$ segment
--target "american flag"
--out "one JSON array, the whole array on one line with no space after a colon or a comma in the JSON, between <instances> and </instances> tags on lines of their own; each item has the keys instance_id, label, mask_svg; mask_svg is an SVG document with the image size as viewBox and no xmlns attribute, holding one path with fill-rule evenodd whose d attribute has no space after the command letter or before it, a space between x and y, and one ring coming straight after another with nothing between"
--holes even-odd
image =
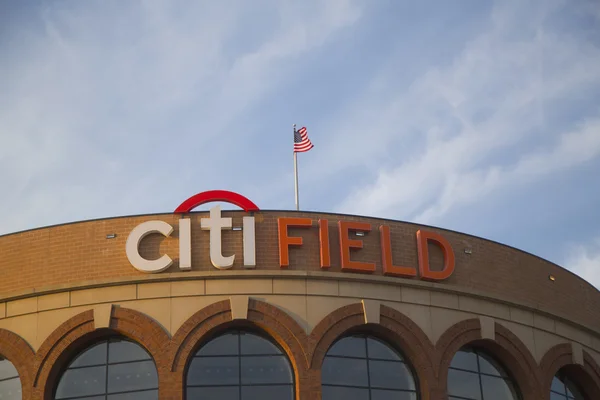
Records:
<instances>
[{"instance_id":1,"label":"american flag","mask_svg":"<svg viewBox=\"0 0 600 400\"><path fill-rule=\"evenodd\" d=\"M298 130L294 130L294 152L304 152L308 151L314 147L307 135L307 131L305 127L303 127Z\"/></svg>"}]
</instances>

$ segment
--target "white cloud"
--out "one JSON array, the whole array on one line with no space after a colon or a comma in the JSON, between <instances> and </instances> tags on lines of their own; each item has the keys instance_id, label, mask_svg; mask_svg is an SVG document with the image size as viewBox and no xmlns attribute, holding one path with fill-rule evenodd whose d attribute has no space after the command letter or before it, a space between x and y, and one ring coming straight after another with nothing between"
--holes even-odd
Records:
<instances>
[{"instance_id":1,"label":"white cloud","mask_svg":"<svg viewBox=\"0 0 600 400\"><path fill-rule=\"evenodd\" d=\"M600 110L571 110L572 116L556 116L564 112L587 91L600 89L600 47L570 31L555 29L546 19L572 3L544 3L498 2L492 13L489 28L467 44L451 64L429 68L404 92L388 91L382 85L356 104L343 125L328 145L332 148L331 171L340 171L358 160L373 177L367 184L356 187L338 206L336 211L410 219L431 224L458 205L474 202L502 188L549 176L551 172L564 170L596 158L600 155ZM378 77L378 82L388 80L388 87L395 87L396 76ZM375 158L394 160L371 167L368 161ZM340 148L341 136L351 145ZM523 23L523 15L527 15L527 23Z\"/></svg>"},{"instance_id":2,"label":"white cloud","mask_svg":"<svg viewBox=\"0 0 600 400\"><path fill-rule=\"evenodd\" d=\"M167 3L158 1L117 3L77 2L49 3L31 10L32 21L39 17L43 25L11 27L12 38L1 43L4 56L0 61L0 168L0 184L4 189L0 209L9 210L1 218L0 233L77 219L164 210L163 203L172 208L191 191L212 187L221 178L210 169L199 167L224 157L219 152L210 150L216 140L234 142L247 133L230 127L243 121L248 111L282 83L294 78L292 67L298 58L330 41L341 30L355 23L362 13L353 0L337 0L324 3L316 1L249 4L244 1ZM168 192L182 190L180 194L155 196L159 189Z\"/></svg>"},{"instance_id":3,"label":"white cloud","mask_svg":"<svg viewBox=\"0 0 600 400\"><path fill-rule=\"evenodd\" d=\"M539 151L535 150L529 152L510 167L488 166L484 169L475 169L470 172L465 172L459 176L453 176L445 182L444 190L440 198L435 205L431 206L415 218L419 222L430 223L456 205L473 203L494 192L509 187L527 183L550 176L554 172L570 168L588 161L593 158L600 156L600 117L586 122L576 130L561 135L557 143L552 149Z\"/></svg>"},{"instance_id":4,"label":"white cloud","mask_svg":"<svg viewBox=\"0 0 600 400\"><path fill-rule=\"evenodd\" d=\"M596 239L585 245L574 246L570 251L563 265L570 270L589 282L597 288L600 289L600 237L597 237Z\"/></svg>"}]
</instances>

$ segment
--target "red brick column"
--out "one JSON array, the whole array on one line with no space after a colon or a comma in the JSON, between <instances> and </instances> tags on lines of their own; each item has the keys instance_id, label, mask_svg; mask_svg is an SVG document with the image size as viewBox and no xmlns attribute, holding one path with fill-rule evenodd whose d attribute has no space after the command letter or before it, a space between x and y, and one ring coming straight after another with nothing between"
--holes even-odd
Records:
<instances>
[{"instance_id":1,"label":"red brick column","mask_svg":"<svg viewBox=\"0 0 600 400\"><path fill-rule=\"evenodd\" d=\"M180 400L183 396L186 367L190 358L200 346L212 338L230 329L241 328L257 329L269 335L284 351L287 355L293 368L296 385L296 400L313 399L311 392L312 376L309 372L305 348L307 340L306 334L300 325L284 311L272 305L253 299L249 299L247 319L232 320L230 302L226 300L212 304L197 312L189 318L175 334L170 345L171 357L169 364L172 371L172 383L171 388Z\"/></svg>"},{"instance_id":2,"label":"red brick column","mask_svg":"<svg viewBox=\"0 0 600 400\"><path fill-rule=\"evenodd\" d=\"M435 386L434 363L435 355L433 346L424 332L410 319L395 309L381 305L380 324L365 324L363 306L360 302L337 309L324 318L314 329L309 338L311 369L320 378L315 380L315 387L311 388L312 392L317 396L312 399L321 399L320 382L321 365L328 350L335 340L347 334L354 333L362 333L372 335L380 338L404 354L406 360L413 368L422 400L430 400L431 387Z\"/></svg>"},{"instance_id":3,"label":"red brick column","mask_svg":"<svg viewBox=\"0 0 600 400\"><path fill-rule=\"evenodd\" d=\"M35 355L33 366L35 374L31 399L36 400L51 400L53 391L62 371L66 368L71 359L84 349L96 342L115 335L122 335L138 343L148 351L156 363L159 381L159 395L161 399L170 399L162 394L164 390L167 394L169 390L168 368L165 368L169 337L162 327L149 317L137 311L118 307L113 307L109 329L95 329L93 311L89 310L75 316L60 325L44 342Z\"/></svg>"},{"instance_id":4,"label":"red brick column","mask_svg":"<svg viewBox=\"0 0 600 400\"><path fill-rule=\"evenodd\" d=\"M573 363L573 356L571 344L565 343L553 347L546 352L540 363L540 367L542 379L542 399L546 400L550 400L550 389L553 378L560 369L564 369L567 376L583 391L586 398L593 399L600 399L600 367L588 353L584 351L584 365L578 365Z\"/></svg>"},{"instance_id":5,"label":"red brick column","mask_svg":"<svg viewBox=\"0 0 600 400\"><path fill-rule=\"evenodd\" d=\"M495 323L495 340L482 339L481 330L479 319L470 319L458 323L449 328L440 338L436 345L439 361L437 368L438 381L437 396L436 400L447 400L447 385L448 369L455 354L462 347L468 345L482 349L495 358L509 371L515 380L524 400L537 400L541 398L540 389L539 370L534 359L524 344L511 332L500 324Z\"/></svg>"},{"instance_id":6,"label":"red brick column","mask_svg":"<svg viewBox=\"0 0 600 400\"><path fill-rule=\"evenodd\" d=\"M14 365L19 375L22 387L22 395L23 399L27 399L31 397L31 392L33 381L33 375L34 353L32 349L26 341L16 334L10 331L4 329L0 329L0 354Z\"/></svg>"}]
</instances>

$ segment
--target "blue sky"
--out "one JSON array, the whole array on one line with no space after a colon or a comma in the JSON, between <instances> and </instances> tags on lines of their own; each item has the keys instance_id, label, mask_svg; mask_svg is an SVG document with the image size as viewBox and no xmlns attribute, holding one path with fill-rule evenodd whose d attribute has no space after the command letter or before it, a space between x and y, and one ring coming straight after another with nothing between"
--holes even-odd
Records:
<instances>
[{"instance_id":1,"label":"blue sky","mask_svg":"<svg viewBox=\"0 0 600 400\"><path fill-rule=\"evenodd\" d=\"M39 1L0 2L0 187L0 233L83 219L155 212L169 212L194 192L225 188L246 195L264 209L294 209L292 124L305 125L316 148L299 156L301 209L362 214L434 225L485 237L529 251L566 267L600 287L600 8L594 0L485 1L307 0L142 1Z\"/></svg>"}]
</instances>

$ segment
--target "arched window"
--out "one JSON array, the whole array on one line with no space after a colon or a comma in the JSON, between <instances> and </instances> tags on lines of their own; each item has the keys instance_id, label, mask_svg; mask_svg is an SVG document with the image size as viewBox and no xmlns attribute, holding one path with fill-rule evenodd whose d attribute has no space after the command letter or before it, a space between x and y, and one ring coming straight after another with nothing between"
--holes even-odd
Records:
<instances>
[{"instance_id":1,"label":"arched window","mask_svg":"<svg viewBox=\"0 0 600 400\"><path fill-rule=\"evenodd\" d=\"M207 400L248 400L252 399L271 400L292 400L294 396L294 378L289 360L285 354L275 345L270 341L256 334L244 331L232 331L217 337L202 346L193 357L188 367L186 391L188 400L200 399Z\"/></svg>"},{"instance_id":2,"label":"arched window","mask_svg":"<svg viewBox=\"0 0 600 400\"><path fill-rule=\"evenodd\" d=\"M18 400L22 399L22 393L21 382L17 371L13 364L9 361L0 356L0 399L5 400Z\"/></svg>"},{"instance_id":3,"label":"arched window","mask_svg":"<svg viewBox=\"0 0 600 400\"><path fill-rule=\"evenodd\" d=\"M158 399L158 380L156 366L150 355L138 344L122 339L113 338L95 344L79 354L62 373L53 398L57 400L75 399L98 400L147 400Z\"/></svg>"},{"instance_id":4,"label":"arched window","mask_svg":"<svg viewBox=\"0 0 600 400\"><path fill-rule=\"evenodd\" d=\"M563 370L559 370L559 371L553 379L551 386L551 400L586 400L575 384L567 377Z\"/></svg>"},{"instance_id":5,"label":"arched window","mask_svg":"<svg viewBox=\"0 0 600 400\"><path fill-rule=\"evenodd\" d=\"M452 361L448 373L448 391L449 399L464 400L517 400L521 398L518 392L516 384L513 380L499 364L491 357L483 352L466 346L457 352Z\"/></svg>"},{"instance_id":6,"label":"arched window","mask_svg":"<svg viewBox=\"0 0 600 400\"><path fill-rule=\"evenodd\" d=\"M401 355L383 342L372 337L360 335L344 337L332 345L325 357L322 368L322 400L416 400L418 396L415 380L411 369L405 362Z\"/></svg>"}]
</instances>

